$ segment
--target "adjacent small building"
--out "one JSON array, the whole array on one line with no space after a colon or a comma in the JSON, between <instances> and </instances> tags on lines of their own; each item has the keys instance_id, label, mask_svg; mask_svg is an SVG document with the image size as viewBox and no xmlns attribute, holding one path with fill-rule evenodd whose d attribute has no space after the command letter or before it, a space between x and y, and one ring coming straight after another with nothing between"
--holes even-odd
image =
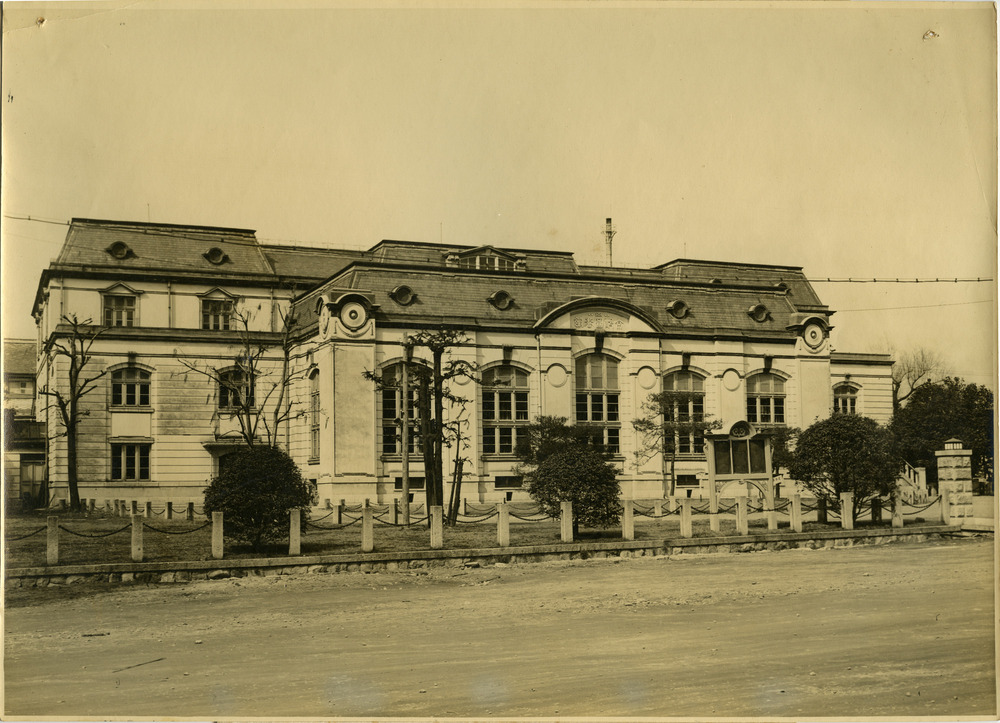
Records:
<instances>
[{"instance_id":1,"label":"adjacent small building","mask_svg":"<svg viewBox=\"0 0 1000 723\"><path fill-rule=\"evenodd\" d=\"M51 341L67 336L71 314L95 332L88 371L101 375L83 402L87 414L80 423L79 478L82 498L199 501L202 489L243 439L233 412L237 389L270 419L276 381L287 366L291 383L281 402L294 411L270 433L293 456L322 499L387 502L401 495L403 464L400 433L402 367L406 337L428 330L460 331L463 339L449 354L475 370L474 379L452 389L468 401L462 412L466 442L444 461L448 471L457 452L464 458L462 496L478 503L524 496L513 450L526 425L543 414L589 425L616 457L625 498L661 497L670 481L662 455L645 453L632 425L651 394L665 389L688 392L681 414L717 418L726 429L744 421L756 436L781 426L804 427L833 413L864 414L886 423L891 415L891 359L886 355L838 353L831 348L832 310L822 303L800 267L677 259L644 269L578 265L570 252L384 240L364 252L262 244L250 230L73 219L61 254L41 277L33 311L38 327L37 385L48 390L66 383L66 359L44 352ZM693 433L676 440L675 486L701 497L708 479L704 437ZM66 443L52 410L36 403L36 417L47 429L51 499L66 497ZM240 373L248 338L264 352L258 378L219 384L220 375ZM423 477L421 456L409 456L411 487L419 490ZM429 352L417 346L412 363L430 364ZM383 379L379 389L364 377L366 371ZM287 334L285 319L297 322Z\"/></svg>"},{"instance_id":2,"label":"adjacent small building","mask_svg":"<svg viewBox=\"0 0 1000 723\"><path fill-rule=\"evenodd\" d=\"M35 379L38 356L36 341L20 339L5 339L3 343L4 411L4 466L5 496L7 503L27 507L44 506L48 501L46 466L46 443L44 426L36 420L36 394Z\"/></svg>"}]
</instances>

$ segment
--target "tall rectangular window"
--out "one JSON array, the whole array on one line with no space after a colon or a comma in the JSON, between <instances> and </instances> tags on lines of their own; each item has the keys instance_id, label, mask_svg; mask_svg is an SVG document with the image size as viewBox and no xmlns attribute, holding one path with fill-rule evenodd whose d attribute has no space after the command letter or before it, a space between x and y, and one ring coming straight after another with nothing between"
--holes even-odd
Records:
<instances>
[{"instance_id":1,"label":"tall rectangular window","mask_svg":"<svg viewBox=\"0 0 1000 723\"><path fill-rule=\"evenodd\" d=\"M402 421L402 382L403 364L399 363L384 368L382 374L381 405L382 436L381 447L383 455L400 455L402 451L401 441ZM417 375L420 371L415 363L411 363L408 384L408 451L412 454L419 450L419 437L420 421L417 406Z\"/></svg>"},{"instance_id":2,"label":"tall rectangular window","mask_svg":"<svg viewBox=\"0 0 1000 723\"><path fill-rule=\"evenodd\" d=\"M111 443L111 479L120 481L133 480L150 480L150 453L151 443Z\"/></svg>"},{"instance_id":3,"label":"tall rectangular window","mask_svg":"<svg viewBox=\"0 0 1000 723\"><path fill-rule=\"evenodd\" d=\"M310 460L318 460L320 456L320 404L319 381L319 371L314 371L310 377Z\"/></svg>"},{"instance_id":4,"label":"tall rectangular window","mask_svg":"<svg viewBox=\"0 0 1000 723\"><path fill-rule=\"evenodd\" d=\"M508 365L486 369L482 375L481 396L482 454L513 454L524 428L528 423L528 373Z\"/></svg>"},{"instance_id":5,"label":"tall rectangular window","mask_svg":"<svg viewBox=\"0 0 1000 723\"><path fill-rule=\"evenodd\" d=\"M105 294L103 298L103 310L104 326L113 327L131 327L135 325L136 297L127 295Z\"/></svg>"},{"instance_id":6,"label":"tall rectangular window","mask_svg":"<svg viewBox=\"0 0 1000 723\"><path fill-rule=\"evenodd\" d=\"M784 380L779 376L769 373L762 373L748 377L746 381L747 393L747 422L758 425L785 425L785 414L784 410L785 396Z\"/></svg>"},{"instance_id":7,"label":"tall rectangular window","mask_svg":"<svg viewBox=\"0 0 1000 723\"><path fill-rule=\"evenodd\" d=\"M618 378L618 361L609 355L598 353L580 357L576 360L575 387L575 401L576 423L592 426L595 431L594 440L602 444L611 454L618 454L620 449L619 389Z\"/></svg>"}]
</instances>

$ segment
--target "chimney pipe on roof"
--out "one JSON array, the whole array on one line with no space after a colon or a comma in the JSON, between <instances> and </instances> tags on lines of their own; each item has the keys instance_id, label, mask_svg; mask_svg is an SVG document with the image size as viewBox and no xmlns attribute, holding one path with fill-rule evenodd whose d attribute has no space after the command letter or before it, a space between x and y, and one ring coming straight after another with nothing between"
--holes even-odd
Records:
<instances>
[{"instance_id":1,"label":"chimney pipe on roof","mask_svg":"<svg viewBox=\"0 0 1000 723\"><path fill-rule=\"evenodd\" d=\"M606 242L606 248L607 264L610 268L612 265L612 241L615 234L612 224L612 219L607 217L605 230Z\"/></svg>"}]
</instances>

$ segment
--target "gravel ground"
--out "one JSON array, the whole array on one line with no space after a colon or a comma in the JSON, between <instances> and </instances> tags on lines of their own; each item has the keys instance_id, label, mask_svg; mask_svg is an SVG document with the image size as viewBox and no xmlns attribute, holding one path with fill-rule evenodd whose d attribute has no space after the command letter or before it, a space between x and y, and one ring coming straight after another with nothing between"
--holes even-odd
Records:
<instances>
[{"instance_id":1,"label":"gravel ground","mask_svg":"<svg viewBox=\"0 0 1000 723\"><path fill-rule=\"evenodd\" d=\"M247 578L161 586L85 585L12 591L8 596L5 627L6 719L140 716L163 717L545 717L784 716L796 718L967 716L995 718L994 546L992 538L816 550L699 555L380 573Z\"/></svg>"}]
</instances>

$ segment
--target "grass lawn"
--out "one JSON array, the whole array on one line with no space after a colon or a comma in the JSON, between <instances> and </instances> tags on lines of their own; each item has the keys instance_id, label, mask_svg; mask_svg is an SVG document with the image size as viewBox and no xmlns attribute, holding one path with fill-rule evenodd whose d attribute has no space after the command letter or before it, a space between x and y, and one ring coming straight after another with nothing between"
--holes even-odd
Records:
<instances>
[{"instance_id":1,"label":"grass lawn","mask_svg":"<svg viewBox=\"0 0 1000 723\"><path fill-rule=\"evenodd\" d=\"M6 564L11 568L44 566L46 562L46 516L53 513L60 519L59 564L97 564L129 561L131 545L130 521L126 518L97 514L46 511L38 513L6 516ZM183 519L168 520L155 515L147 520L143 535L144 559L148 561L182 561L211 559L211 528L201 516L190 522ZM350 554L361 550L361 522L337 526L335 514L325 511L313 512L311 523L305 526L301 547L302 555ZM378 514L374 527L375 552L390 552L430 550L430 538L426 523L413 524L408 528L392 525L388 514ZM444 527L444 549L497 548L496 518L484 519L485 515L470 507L470 515L453 527ZM525 521L511 517L510 540L512 546L556 544L560 542L560 526L557 520ZM680 537L679 516L653 518L636 513L635 540L655 540ZM720 519L720 532L711 532L708 517L695 515L693 522L694 538L707 538L736 534L735 519L728 514ZM287 555L287 540L276 543L262 554L227 541L224 555L229 559ZM615 541L621 539L621 528L580 530L580 541ZM749 520L751 533L767 532L765 515L755 514ZM838 529L839 525L806 521L805 531ZM889 527L888 516L881 525L859 520L857 527ZM779 530L789 530L788 518L779 514ZM360 512L347 512L343 520L347 523L359 516ZM526 507L513 513L531 517ZM411 519L418 520L422 517L417 509Z\"/></svg>"}]
</instances>

